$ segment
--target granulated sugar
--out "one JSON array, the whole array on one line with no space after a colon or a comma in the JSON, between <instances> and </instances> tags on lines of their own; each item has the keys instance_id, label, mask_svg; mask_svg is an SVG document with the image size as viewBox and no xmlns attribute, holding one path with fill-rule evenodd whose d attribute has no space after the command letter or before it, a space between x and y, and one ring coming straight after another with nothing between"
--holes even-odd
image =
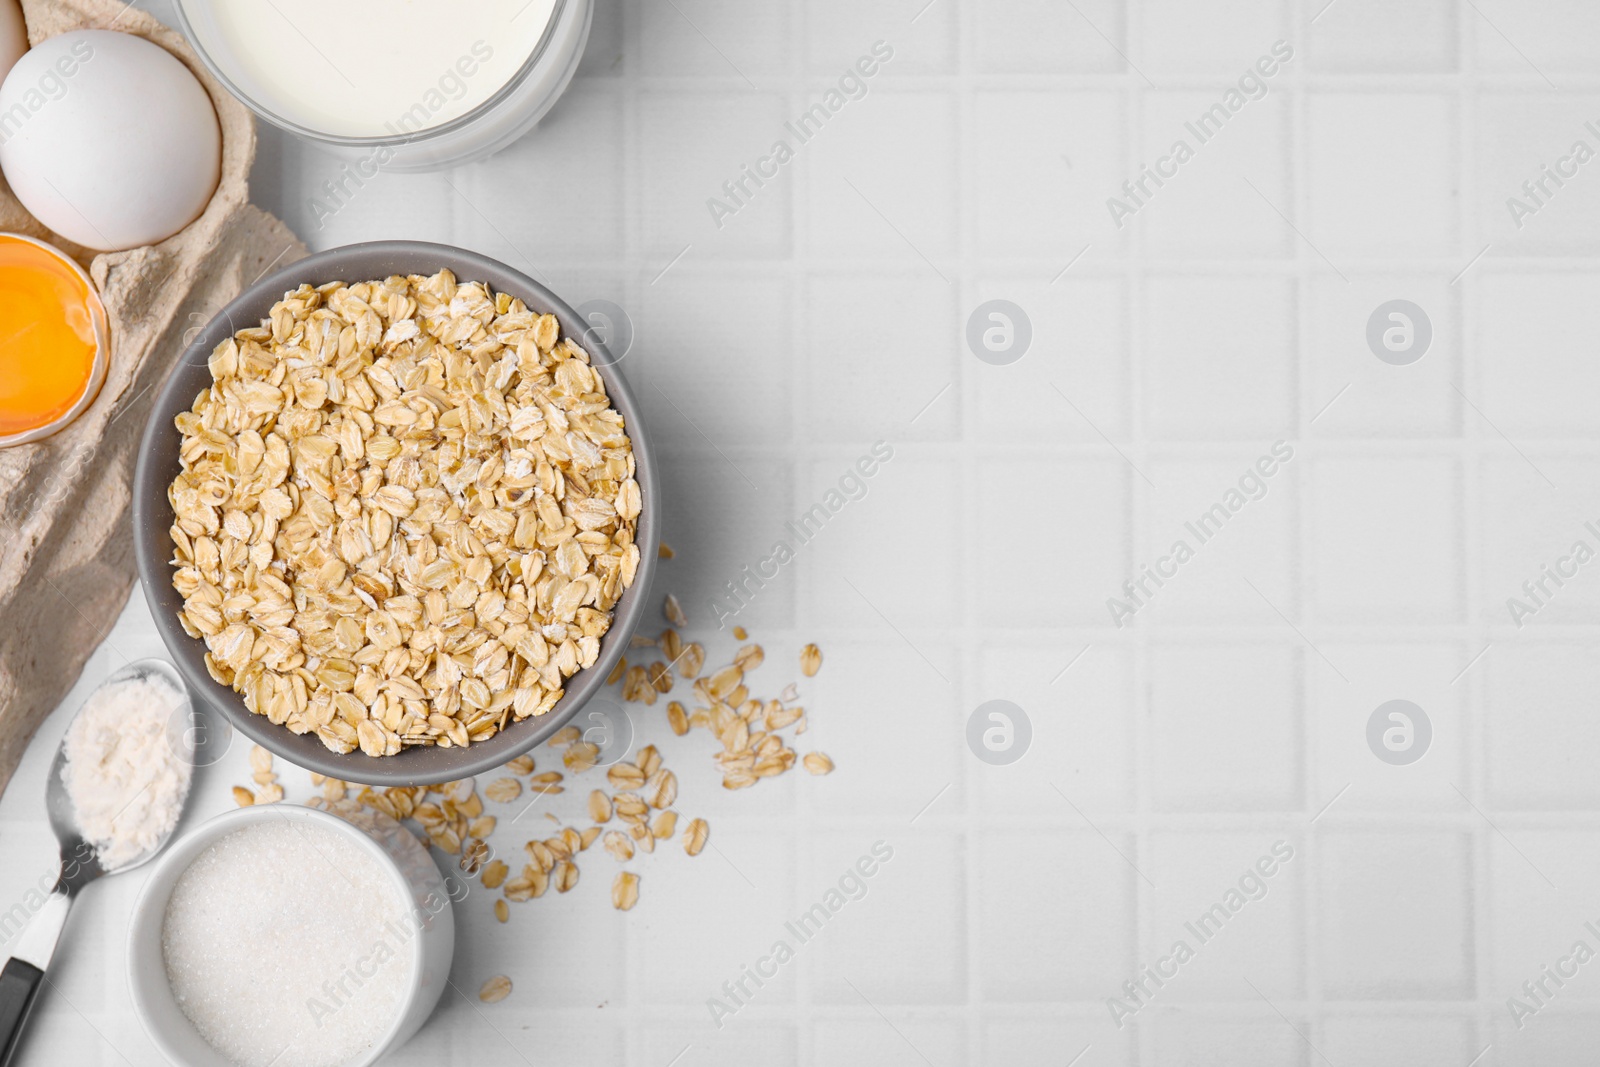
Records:
<instances>
[{"instance_id":1,"label":"granulated sugar","mask_svg":"<svg viewBox=\"0 0 1600 1067\"><path fill-rule=\"evenodd\" d=\"M65 743L66 762L61 772L83 836L95 847L105 870L114 870L152 850L175 825L183 809L192 771L180 731L184 724L173 719L185 696L157 678L140 676L96 689L70 726Z\"/></svg>"},{"instance_id":2,"label":"granulated sugar","mask_svg":"<svg viewBox=\"0 0 1600 1067\"><path fill-rule=\"evenodd\" d=\"M285 817L251 824L220 839L199 856L176 882L163 919L163 950L168 980L181 1009L208 1043L242 1067L295 1064L307 1067L338 1067L367 1052L382 1039L399 1012L411 979L414 926L408 903L384 868L355 842L328 828Z\"/></svg>"}]
</instances>

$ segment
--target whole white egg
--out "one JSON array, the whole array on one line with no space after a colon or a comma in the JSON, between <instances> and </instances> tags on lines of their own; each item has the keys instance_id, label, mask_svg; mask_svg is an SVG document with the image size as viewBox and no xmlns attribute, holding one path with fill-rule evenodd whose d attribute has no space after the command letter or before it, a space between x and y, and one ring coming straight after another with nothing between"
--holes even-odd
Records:
<instances>
[{"instance_id":1,"label":"whole white egg","mask_svg":"<svg viewBox=\"0 0 1600 1067\"><path fill-rule=\"evenodd\" d=\"M22 55L0 85L0 169L23 206L48 228L76 243L98 250L119 250L160 242L184 227L202 212L219 182L222 135L209 97L191 72L163 48L138 36L103 30L79 30L49 38Z\"/></svg>"},{"instance_id":2,"label":"whole white egg","mask_svg":"<svg viewBox=\"0 0 1600 1067\"><path fill-rule=\"evenodd\" d=\"M19 0L0 0L0 81L28 48L26 27Z\"/></svg>"}]
</instances>

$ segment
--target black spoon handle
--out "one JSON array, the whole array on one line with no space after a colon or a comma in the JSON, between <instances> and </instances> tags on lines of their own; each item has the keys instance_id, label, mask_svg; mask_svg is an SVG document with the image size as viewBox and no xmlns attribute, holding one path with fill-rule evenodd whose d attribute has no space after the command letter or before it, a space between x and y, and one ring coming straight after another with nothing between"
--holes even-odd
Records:
<instances>
[{"instance_id":1,"label":"black spoon handle","mask_svg":"<svg viewBox=\"0 0 1600 1067\"><path fill-rule=\"evenodd\" d=\"M34 965L20 958L11 957L0 974L0 1067L8 1067L14 1061L22 1033L27 1024L39 990L44 980L44 972Z\"/></svg>"}]
</instances>

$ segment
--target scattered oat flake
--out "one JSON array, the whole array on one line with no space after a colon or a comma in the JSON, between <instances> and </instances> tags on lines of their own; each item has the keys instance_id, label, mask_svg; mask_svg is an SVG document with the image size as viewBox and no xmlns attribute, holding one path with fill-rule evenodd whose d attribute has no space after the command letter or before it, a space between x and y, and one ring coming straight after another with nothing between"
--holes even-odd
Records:
<instances>
[{"instance_id":1,"label":"scattered oat flake","mask_svg":"<svg viewBox=\"0 0 1600 1067\"><path fill-rule=\"evenodd\" d=\"M659 810L670 808L676 801L678 789L676 775L669 770L662 769L652 776L647 784L648 801L651 806Z\"/></svg>"},{"instance_id":2,"label":"scattered oat flake","mask_svg":"<svg viewBox=\"0 0 1600 1067\"><path fill-rule=\"evenodd\" d=\"M486 1003L493 1003L505 999L510 993L512 989L512 982L507 976L499 975L491 978L484 982L479 993L480 1000Z\"/></svg>"},{"instance_id":3,"label":"scattered oat flake","mask_svg":"<svg viewBox=\"0 0 1600 1067\"><path fill-rule=\"evenodd\" d=\"M597 745L591 742L579 741L569 746L563 757L564 764L575 773L581 773L593 767L598 762L599 750Z\"/></svg>"},{"instance_id":4,"label":"scattered oat flake","mask_svg":"<svg viewBox=\"0 0 1600 1067\"><path fill-rule=\"evenodd\" d=\"M683 836L684 851L691 856L696 856L701 852L707 843L709 832L709 826L703 818L695 818L689 824Z\"/></svg>"},{"instance_id":5,"label":"scattered oat flake","mask_svg":"<svg viewBox=\"0 0 1600 1067\"><path fill-rule=\"evenodd\" d=\"M577 885L579 878L579 872L577 867L569 861L564 860L559 862L551 873L552 881L559 893L566 893Z\"/></svg>"},{"instance_id":6,"label":"scattered oat flake","mask_svg":"<svg viewBox=\"0 0 1600 1067\"><path fill-rule=\"evenodd\" d=\"M639 878L635 873L624 871L618 874L614 882L612 890L612 903L617 910L628 911L637 903Z\"/></svg>"},{"instance_id":7,"label":"scattered oat flake","mask_svg":"<svg viewBox=\"0 0 1600 1067\"><path fill-rule=\"evenodd\" d=\"M736 640L743 641L748 638L748 633L743 626L735 626L732 631L733 635Z\"/></svg>"},{"instance_id":8,"label":"scattered oat flake","mask_svg":"<svg viewBox=\"0 0 1600 1067\"><path fill-rule=\"evenodd\" d=\"M591 792L588 804L589 813L592 820L598 824L608 822L612 817L612 806L609 797L601 790L597 789Z\"/></svg>"},{"instance_id":9,"label":"scattered oat flake","mask_svg":"<svg viewBox=\"0 0 1600 1067\"><path fill-rule=\"evenodd\" d=\"M658 557L665 559L673 559L675 555L674 551L666 542L660 542L658 550Z\"/></svg>"},{"instance_id":10,"label":"scattered oat flake","mask_svg":"<svg viewBox=\"0 0 1600 1067\"><path fill-rule=\"evenodd\" d=\"M635 790L645 783L647 776L641 768L630 762L620 762L607 769L607 779L613 788L621 790Z\"/></svg>"},{"instance_id":11,"label":"scattered oat flake","mask_svg":"<svg viewBox=\"0 0 1600 1067\"><path fill-rule=\"evenodd\" d=\"M619 862L624 862L632 858L634 854L634 846L628 835L620 831L614 830L606 832L602 840L604 849Z\"/></svg>"},{"instance_id":12,"label":"scattered oat flake","mask_svg":"<svg viewBox=\"0 0 1600 1067\"><path fill-rule=\"evenodd\" d=\"M484 792L489 800L499 803L508 803L518 798L522 792L522 786L518 779L508 777L495 779L486 786Z\"/></svg>"},{"instance_id":13,"label":"scattered oat flake","mask_svg":"<svg viewBox=\"0 0 1600 1067\"><path fill-rule=\"evenodd\" d=\"M813 677L819 672L822 661L822 652L815 643L809 643L801 650L800 661L802 672L806 677Z\"/></svg>"},{"instance_id":14,"label":"scattered oat flake","mask_svg":"<svg viewBox=\"0 0 1600 1067\"><path fill-rule=\"evenodd\" d=\"M497 920L502 923L506 923L509 918L509 908L505 899L502 898L495 900L493 908L494 914Z\"/></svg>"},{"instance_id":15,"label":"scattered oat flake","mask_svg":"<svg viewBox=\"0 0 1600 1067\"><path fill-rule=\"evenodd\" d=\"M232 789L232 795L238 806L243 807L252 806L255 802L255 796L250 790L240 786L234 786Z\"/></svg>"},{"instance_id":16,"label":"scattered oat flake","mask_svg":"<svg viewBox=\"0 0 1600 1067\"><path fill-rule=\"evenodd\" d=\"M622 678L627 669L628 665L626 657L619 657L618 662L607 677L605 684L610 685L614 684Z\"/></svg>"},{"instance_id":17,"label":"scattered oat flake","mask_svg":"<svg viewBox=\"0 0 1600 1067\"><path fill-rule=\"evenodd\" d=\"M534 757L530 755L524 755L511 760L503 768L512 775L523 776L531 775L534 771L536 766Z\"/></svg>"},{"instance_id":18,"label":"scattered oat flake","mask_svg":"<svg viewBox=\"0 0 1600 1067\"><path fill-rule=\"evenodd\" d=\"M680 629L688 626L688 619L675 595L670 593L665 596L663 607L663 612L668 621Z\"/></svg>"},{"instance_id":19,"label":"scattered oat flake","mask_svg":"<svg viewBox=\"0 0 1600 1067\"><path fill-rule=\"evenodd\" d=\"M255 803L264 805L280 802L284 797L284 790L280 785L274 783L263 786L255 795Z\"/></svg>"},{"instance_id":20,"label":"scattered oat flake","mask_svg":"<svg viewBox=\"0 0 1600 1067\"><path fill-rule=\"evenodd\" d=\"M825 775L831 773L834 768L833 762L826 754L819 752L807 753L802 762L807 771L814 775Z\"/></svg>"},{"instance_id":21,"label":"scattered oat flake","mask_svg":"<svg viewBox=\"0 0 1600 1067\"><path fill-rule=\"evenodd\" d=\"M492 889L499 888L504 882L509 872L509 867L503 860L495 859L486 864L482 869L481 881L485 888Z\"/></svg>"}]
</instances>

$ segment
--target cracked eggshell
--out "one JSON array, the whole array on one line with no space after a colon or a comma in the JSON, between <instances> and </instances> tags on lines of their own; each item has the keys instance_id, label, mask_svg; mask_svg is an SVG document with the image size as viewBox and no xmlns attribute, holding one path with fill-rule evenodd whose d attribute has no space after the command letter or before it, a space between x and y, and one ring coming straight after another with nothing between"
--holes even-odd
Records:
<instances>
[{"instance_id":1,"label":"cracked eggshell","mask_svg":"<svg viewBox=\"0 0 1600 1067\"><path fill-rule=\"evenodd\" d=\"M0 86L0 168L21 204L47 227L71 241L103 252L156 243L177 232L202 213L221 177L221 134L212 102L194 75L168 51L141 37L107 30L78 30L44 40L20 57Z\"/></svg>"}]
</instances>

